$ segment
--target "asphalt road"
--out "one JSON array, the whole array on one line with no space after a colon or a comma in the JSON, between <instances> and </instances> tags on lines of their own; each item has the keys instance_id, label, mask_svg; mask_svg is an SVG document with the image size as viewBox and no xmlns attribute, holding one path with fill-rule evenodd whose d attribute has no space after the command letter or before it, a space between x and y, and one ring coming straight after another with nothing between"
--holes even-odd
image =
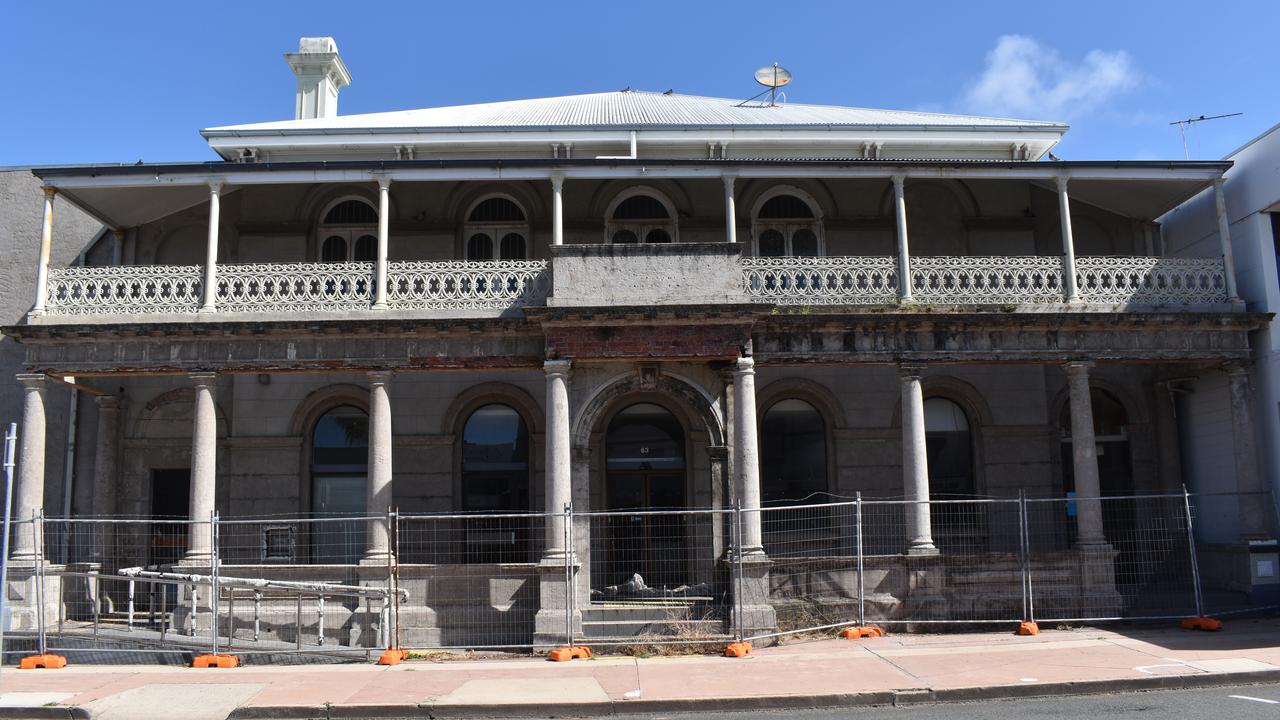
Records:
<instances>
[{"instance_id":1,"label":"asphalt road","mask_svg":"<svg viewBox=\"0 0 1280 720\"><path fill-rule=\"evenodd\" d=\"M1078 719L1097 720L1125 719L1160 720L1167 718L1215 718L1226 720L1280 719L1280 684L1219 687L1203 689L1075 696L1021 700L1004 700L968 703L946 703L901 707L854 708L841 710L773 711L719 713L662 714L623 716L637 720L748 720L752 718L783 717L792 720L952 720L960 719L1021 720L1032 718L1038 720Z\"/></svg>"}]
</instances>

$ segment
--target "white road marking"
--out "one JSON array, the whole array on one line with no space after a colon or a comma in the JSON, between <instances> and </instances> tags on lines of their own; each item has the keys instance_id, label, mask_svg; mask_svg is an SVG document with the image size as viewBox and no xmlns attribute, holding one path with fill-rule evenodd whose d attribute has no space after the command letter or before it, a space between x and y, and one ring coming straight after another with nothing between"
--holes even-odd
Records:
<instances>
[{"instance_id":1,"label":"white road marking","mask_svg":"<svg viewBox=\"0 0 1280 720\"><path fill-rule=\"evenodd\" d=\"M1038 678L1028 677L1024 677L1019 679L1023 682L1038 682Z\"/></svg>"},{"instance_id":2,"label":"white road marking","mask_svg":"<svg viewBox=\"0 0 1280 720\"><path fill-rule=\"evenodd\" d=\"M1246 700L1268 704L1280 704L1280 701L1241 695L1229 695L1228 697L1236 699Z\"/></svg>"}]
</instances>

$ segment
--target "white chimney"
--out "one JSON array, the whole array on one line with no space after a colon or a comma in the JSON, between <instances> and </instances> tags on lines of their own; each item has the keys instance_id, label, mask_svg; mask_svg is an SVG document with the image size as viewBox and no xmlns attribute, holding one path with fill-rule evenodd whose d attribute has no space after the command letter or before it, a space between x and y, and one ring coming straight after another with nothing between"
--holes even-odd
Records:
<instances>
[{"instance_id":1,"label":"white chimney","mask_svg":"<svg viewBox=\"0 0 1280 720\"><path fill-rule=\"evenodd\" d=\"M351 83L351 77L339 54L335 40L331 37L307 38L300 38L298 52L285 54L285 59L297 77L296 110L295 119L328 118L337 116L337 101L339 89Z\"/></svg>"}]
</instances>

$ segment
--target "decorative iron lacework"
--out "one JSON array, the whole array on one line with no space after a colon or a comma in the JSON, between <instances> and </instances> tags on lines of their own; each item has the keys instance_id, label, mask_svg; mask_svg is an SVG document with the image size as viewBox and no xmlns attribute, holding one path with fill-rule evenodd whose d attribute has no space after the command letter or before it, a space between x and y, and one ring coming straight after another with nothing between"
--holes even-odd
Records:
<instances>
[{"instance_id":1,"label":"decorative iron lacework","mask_svg":"<svg viewBox=\"0 0 1280 720\"><path fill-rule=\"evenodd\" d=\"M897 295L896 257L757 257L741 259L744 287L748 297L785 305L807 305L884 304L895 302Z\"/></svg>"},{"instance_id":2,"label":"decorative iron lacework","mask_svg":"<svg viewBox=\"0 0 1280 720\"><path fill-rule=\"evenodd\" d=\"M286 312L298 310L325 311L345 311L367 309L371 306L374 271L374 262L355 262L230 264L218 266L216 303L219 312Z\"/></svg>"},{"instance_id":3,"label":"decorative iron lacework","mask_svg":"<svg viewBox=\"0 0 1280 720\"><path fill-rule=\"evenodd\" d=\"M1062 278L1062 259L1050 256L923 256L910 258L910 269L913 297L916 302L959 304L1058 303L1063 301Z\"/></svg>"},{"instance_id":4,"label":"decorative iron lacework","mask_svg":"<svg viewBox=\"0 0 1280 720\"><path fill-rule=\"evenodd\" d=\"M49 267L46 300L46 313L52 315L121 315L151 313L195 312L202 303L202 266L146 266L69 267Z\"/></svg>"},{"instance_id":5,"label":"decorative iron lacework","mask_svg":"<svg viewBox=\"0 0 1280 720\"><path fill-rule=\"evenodd\" d=\"M388 306L400 309L497 309L544 305L551 288L551 276L548 262L544 260L515 260L511 261L482 261L400 262L388 263Z\"/></svg>"},{"instance_id":6,"label":"decorative iron lacework","mask_svg":"<svg viewBox=\"0 0 1280 720\"><path fill-rule=\"evenodd\" d=\"M1227 303L1225 268L1221 258L1173 258L1114 256L1093 256L1076 258L1076 272L1080 300L1090 303L1121 304L1134 304L1154 306Z\"/></svg>"}]
</instances>

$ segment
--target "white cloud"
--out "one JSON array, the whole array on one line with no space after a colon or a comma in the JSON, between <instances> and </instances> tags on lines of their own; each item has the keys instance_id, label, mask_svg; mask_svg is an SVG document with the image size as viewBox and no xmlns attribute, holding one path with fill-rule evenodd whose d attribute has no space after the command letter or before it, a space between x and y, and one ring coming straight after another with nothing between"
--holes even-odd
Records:
<instances>
[{"instance_id":1,"label":"white cloud","mask_svg":"<svg viewBox=\"0 0 1280 720\"><path fill-rule=\"evenodd\" d=\"M1064 59L1057 51L1030 37L1018 35L1006 35L999 38L994 49L988 53L984 72L967 90L961 102L966 112L988 115L1054 120L1067 120L1135 87L1142 79L1129 54L1123 50L1092 50L1077 64Z\"/></svg>"}]
</instances>

